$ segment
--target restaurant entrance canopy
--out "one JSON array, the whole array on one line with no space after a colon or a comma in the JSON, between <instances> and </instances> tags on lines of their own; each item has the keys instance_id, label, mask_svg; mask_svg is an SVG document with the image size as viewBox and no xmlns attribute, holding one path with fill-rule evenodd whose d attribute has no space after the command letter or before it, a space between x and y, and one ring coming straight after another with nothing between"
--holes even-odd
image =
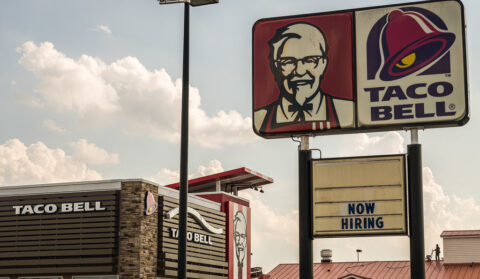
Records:
<instances>
[{"instance_id":1,"label":"restaurant entrance canopy","mask_svg":"<svg viewBox=\"0 0 480 279\"><path fill-rule=\"evenodd\" d=\"M273 179L258 172L252 170L245 167L243 167L236 169L227 171L198 178L192 179L188 181L189 193L210 192L217 192L222 191L237 194L239 190L250 189L258 189L258 187L268 184L273 183ZM179 188L179 182L165 186L170 188L177 189Z\"/></svg>"}]
</instances>

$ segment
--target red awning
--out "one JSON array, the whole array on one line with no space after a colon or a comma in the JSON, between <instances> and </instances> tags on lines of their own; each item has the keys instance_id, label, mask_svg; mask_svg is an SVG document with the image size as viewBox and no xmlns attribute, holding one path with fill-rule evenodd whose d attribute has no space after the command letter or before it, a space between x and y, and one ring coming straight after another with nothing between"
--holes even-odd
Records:
<instances>
[{"instance_id":1,"label":"red awning","mask_svg":"<svg viewBox=\"0 0 480 279\"><path fill-rule=\"evenodd\" d=\"M247 189L252 187L256 187L268 184L273 183L273 179L260 173L256 172L244 167L227 171L198 178L192 179L188 181L189 188L189 192L194 192L213 191L216 187L217 183L220 183L223 191L230 191L231 187L234 186L239 190ZM180 182L165 186L170 188L178 189Z\"/></svg>"}]
</instances>

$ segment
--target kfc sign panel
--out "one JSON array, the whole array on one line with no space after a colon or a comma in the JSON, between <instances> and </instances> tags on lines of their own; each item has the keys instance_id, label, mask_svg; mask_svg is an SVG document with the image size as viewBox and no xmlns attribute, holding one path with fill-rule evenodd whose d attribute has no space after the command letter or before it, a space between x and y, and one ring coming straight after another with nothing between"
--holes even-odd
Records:
<instances>
[{"instance_id":1,"label":"kfc sign panel","mask_svg":"<svg viewBox=\"0 0 480 279\"><path fill-rule=\"evenodd\" d=\"M352 12L343 13L276 19L261 20L256 23L253 30L253 124L255 132L261 136L267 137L335 130L346 128L355 128L353 85Z\"/></svg>"},{"instance_id":2,"label":"kfc sign panel","mask_svg":"<svg viewBox=\"0 0 480 279\"><path fill-rule=\"evenodd\" d=\"M361 11L356 12L356 38L358 123L359 127L372 127L390 125L414 124L418 126L447 122L459 122L463 125L468 119L468 112L465 64L463 24L463 11L460 1L442 1L413 5L399 6Z\"/></svg>"},{"instance_id":3,"label":"kfc sign panel","mask_svg":"<svg viewBox=\"0 0 480 279\"><path fill-rule=\"evenodd\" d=\"M437 1L427 3L389 6L330 13L258 20L253 29L253 129L259 135L267 138L306 134L336 134L367 131L384 131L416 127L455 126L465 124L469 119L463 23L463 7L459 1Z\"/></svg>"}]
</instances>

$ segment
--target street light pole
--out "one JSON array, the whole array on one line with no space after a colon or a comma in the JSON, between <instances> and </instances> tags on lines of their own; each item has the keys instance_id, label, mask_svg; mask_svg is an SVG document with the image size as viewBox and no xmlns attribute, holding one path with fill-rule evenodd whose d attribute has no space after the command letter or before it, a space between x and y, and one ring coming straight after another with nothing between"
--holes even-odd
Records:
<instances>
[{"instance_id":1,"label":"street light pole","mask_svg":"<svg viewBox=\"0 0 480 279\"><path fill-rule=\"evenodd\" d=\"M179 200L178 254L178 269L177 278L182 279L186 279L187 273L187 217L188 195L188 161L189 107L189 47L190 5L195 6L218 3L218 0L158 0L160 4L167 4L184 3L184 29L183 52L183 65L182 88L181 124L181 139L180 162L180 177Z\"/></svg>"},{"instance_id":2,"label":"street light pole","mask_svg":"<svg viewBox=\"0 0 480 279\"><path fill-rule=\"evenodd\" d=\"M179 224L178 249L178 278L186 278L187 250L187 217L188 195L188 143L189 121L189 37L190 15L190 5L186 2L184 5L184 31L183 52L182 103L181 130L180 173Z\"/></svg>"}]
</instances>

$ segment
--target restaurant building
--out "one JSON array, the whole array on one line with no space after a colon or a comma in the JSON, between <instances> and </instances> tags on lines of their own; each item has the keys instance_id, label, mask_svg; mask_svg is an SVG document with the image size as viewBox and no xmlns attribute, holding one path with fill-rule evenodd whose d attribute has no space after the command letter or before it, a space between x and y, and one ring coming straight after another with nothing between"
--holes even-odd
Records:
<instances>
[{"instance_id":1,"label":"restaurant building","mask_svg":"<svg viewBox=\"0 0 480 279\"><path fill-rule=\"evenodd\" d=\"M0 187L0 279L138 279L177 278L178 216L178 191L175 184L165 187L143 179L120 179L112 180ZM191 185L194 193L188 195L187 278L249 279L251 263L251 212L248 201L235 195L241 190L260 187L274 181L245 167L193 180Z\"/></svg>"}]
</instances>

